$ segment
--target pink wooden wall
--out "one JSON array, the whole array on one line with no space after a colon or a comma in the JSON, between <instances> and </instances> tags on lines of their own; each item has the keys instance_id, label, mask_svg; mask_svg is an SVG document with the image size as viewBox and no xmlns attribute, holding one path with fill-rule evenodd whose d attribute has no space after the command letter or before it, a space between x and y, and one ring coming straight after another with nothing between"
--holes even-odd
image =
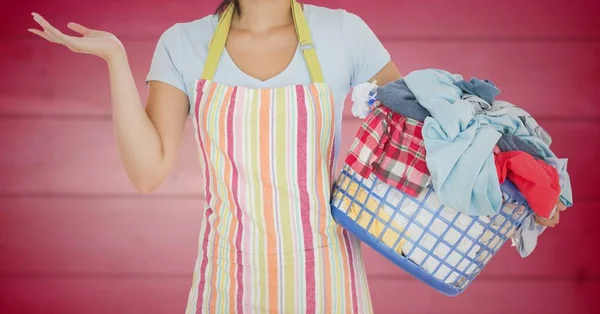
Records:
<instances>
[{"instance_id":1,"label":"pink wooden wall","mask_svg":"<svg viewBox=\"0 0 600 314\"><path fill-rule=\"evenodd\" d=\"M212 12L217 0L132 0L110 1L25 0L4 5L0 11L0 271L0 313L182 313L185 306L197 244L202 204L200 171L189 124L179 162L165 184L153 196L136 195L119 163L111 123L107 71L101 59L71 53L62 47L48 44L26 33L26 28L33 26L29 13L36 10L61 27L72 19L90 27L107 29L117 34L127 47L138 86L145 95L144 78L159 34L175 22L195 19ZM532 257L521 260L514 249L505 247L470 288L458 298L446 298L407 276L367 248L365 255L375 309L377 314L396 313L424 314L429 313L600 313L597 294L600 290L600 252L598 222L600 163L600 0L576 0L452 0L317 0L309 2L332 7L341 7L362 16L379 35L403 73L426 67L439 67L465 75L492 79L503 90L502 97L529 110L554 137L553 149L558 155L569 157L576 206L561 218L560 226L544 234ZM347 113L343 150L347 150L359 122Z\"/></svg>"}]
</instances>

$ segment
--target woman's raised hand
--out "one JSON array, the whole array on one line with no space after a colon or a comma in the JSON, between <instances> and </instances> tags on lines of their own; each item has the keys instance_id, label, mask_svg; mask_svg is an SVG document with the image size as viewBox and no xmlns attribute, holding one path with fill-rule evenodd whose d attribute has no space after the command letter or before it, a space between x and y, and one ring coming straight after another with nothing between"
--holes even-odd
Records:
<instances>
[{"instance_id":1,"label":"woman's raised hand","mask_svg":"<svg viewBox=\"0 0 600 314\"><path fill-rule=\"evenodd\" d=\"M98 56L108 61L110 59L124 52L124 47L117 37L111 33L103 31L90 29L76 23L69 23L66 27L83 36L72 36L64 34L53 26L40 15L36 13L32 13L34 19L44 30L32 29L27 30L53 43L64 45L74 52L90 54Z\"/></svg>"}]
</instances>

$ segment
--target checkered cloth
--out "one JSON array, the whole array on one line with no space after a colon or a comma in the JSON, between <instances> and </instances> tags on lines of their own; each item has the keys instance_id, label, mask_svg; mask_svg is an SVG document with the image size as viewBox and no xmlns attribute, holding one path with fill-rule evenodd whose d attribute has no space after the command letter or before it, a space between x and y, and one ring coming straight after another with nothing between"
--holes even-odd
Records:
<instances>
[{"instance_id":1,"label":"checkered cloth","mask_svg":"<svg viewBox=\"0 0 600 314\"><path fill-rule=\"evenodd\" d=\"M379 103L375 103L372 111L366 118L359 130L350 152L345 161L347 165L363 177L367 179L372 172L382 181L397 188L408 195L416 197L429 182L430 174L427 167L425 158L426 154L422 136L422 129L423 123L400 115Z\"/></svg>"}]
</instances>

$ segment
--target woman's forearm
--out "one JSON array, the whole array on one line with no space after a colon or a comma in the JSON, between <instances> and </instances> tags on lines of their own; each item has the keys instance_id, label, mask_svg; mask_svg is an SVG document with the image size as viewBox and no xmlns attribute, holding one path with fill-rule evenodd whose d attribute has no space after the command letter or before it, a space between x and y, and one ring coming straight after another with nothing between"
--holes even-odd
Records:
<instances>
[{"instance_id":1,"label":"woman's forearm","mask_svg":"<svg viewBox=\"0 0 600 314\"><path fill-rule=\"evenodd\" d=\"M127 56L125 52L107 61L109 69L111 96L113 111L113 121L118 149L122 162L131 181L140 192L149 192L156 188L162 181L166 174L164 158L160 137L155 127L145 111L128 62Z\"/></svg>"}]
</instances>

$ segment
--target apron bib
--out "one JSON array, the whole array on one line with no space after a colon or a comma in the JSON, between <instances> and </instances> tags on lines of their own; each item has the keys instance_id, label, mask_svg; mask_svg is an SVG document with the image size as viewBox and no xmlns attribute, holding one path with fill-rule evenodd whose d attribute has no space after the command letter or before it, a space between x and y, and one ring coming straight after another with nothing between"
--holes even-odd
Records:
<instances>
[{"instance_id":1,"label":"apron bib","mask_svg":"<svg viewBox=\"0 0 600 314\"><path fill-rule=\"evenodd\" d=\"M186 313L372 313L365 271L358 241L335 223L330 213L330 199L334 154L334 106L331 92L325 82L308 26L300 4L292 0L292 12L301 50L313 84L258 89L218 84L213 79L226 42L234 11L232 4L223 13L212 39L201 78L197 81L195 103L192 117L204 171L206 204L201 228L199 251Z\"/></svg>"}]
</instances>

